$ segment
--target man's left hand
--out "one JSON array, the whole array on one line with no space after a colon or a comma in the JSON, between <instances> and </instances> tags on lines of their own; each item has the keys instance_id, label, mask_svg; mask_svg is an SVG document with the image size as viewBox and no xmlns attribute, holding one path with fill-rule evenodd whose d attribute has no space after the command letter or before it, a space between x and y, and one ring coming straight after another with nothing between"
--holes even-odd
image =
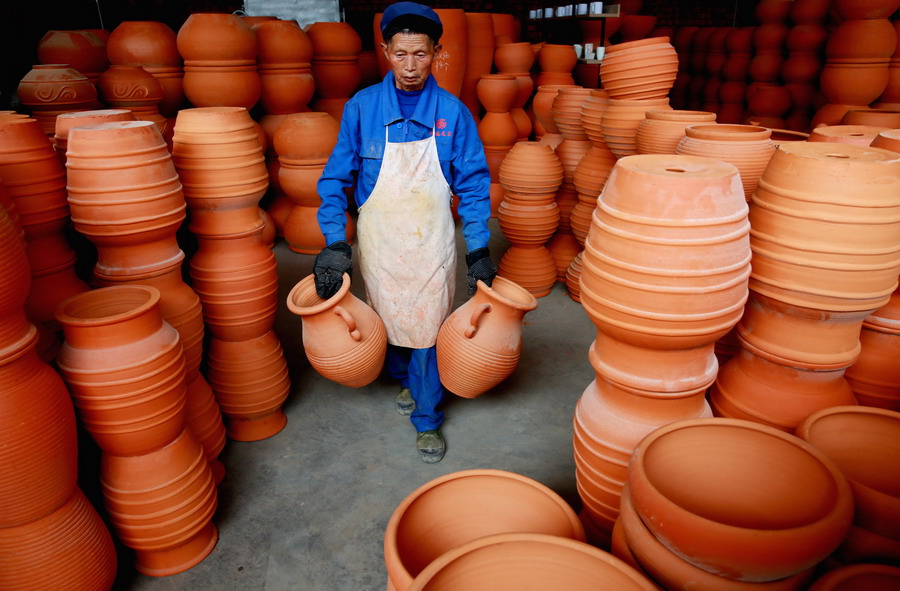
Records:
<instances>
[{"instance_id":1,"label":"man's left hand","mask_svg":"<svg viewBox=\"0 0 900 591\"><path fill-rule=\"evenodd\" d=\"M482 280L487 286L491 286L494 278L497 274L497 270L490 258L489 248L485 247L474 250L466 255L466 262L468 267L467 276L467 287L468 295L474 295L477 288L477 281Z\"/></svg>"}]
</instances>

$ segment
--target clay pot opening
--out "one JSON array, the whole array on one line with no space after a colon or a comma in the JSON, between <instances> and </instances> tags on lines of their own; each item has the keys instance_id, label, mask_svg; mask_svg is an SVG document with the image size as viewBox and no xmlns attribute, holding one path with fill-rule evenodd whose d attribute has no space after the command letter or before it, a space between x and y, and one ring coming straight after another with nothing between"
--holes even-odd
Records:
<instances>
[{"instance_id":1,"label":"clay pot opening","mask_svg":"<svg viewBox=\"0 0 900 591\"><path fill-rule=\"evenodd\" d=\"M495 278L490 287L479 280L477 284L479 290L483 291L489 298L514 309L527 312L533 310L537 307L537 301L531 293L514 282L499 276Z\"/></svg>"},{"instance_id":2,"label":"clay pot opening","mask_svg":"<svg viewBox=\"0 0 900 591\"><path fill-rule=\"evenodd\" d=\"M154 287L139 285L121 285L102 288L81 293L62 302L57 310L56 316L60 322L67 325L92 326L116 323L142 314L159 304L160 292Z\"/></svg>"},{"instance_id":3,"label":"clay pot opening","mask_svg":"<svg viewBox=\"0 0 900 591\"><path fill-rule=\"evenodd\" d=\"M827 158L844 159L849 159L850 157L849 155L845 154L825 154L826 159Z\"/></svg>"},{"instance_id":4,"label":"clay pot opening","mask_svg":"<svg viewBox=\"0 0 900 591\"><path fill-rule=\"evenodd\" d=\"M310 275L293 287L287 299L287 307L294 315L306 316L320 313L330 308L342 299L350 289L350 277L345 272L342 284L337 293L329 299L324 299L318 296L314 288L310 290L308 285L315 282L315 275Z\"/></svg>"}]
</instances>

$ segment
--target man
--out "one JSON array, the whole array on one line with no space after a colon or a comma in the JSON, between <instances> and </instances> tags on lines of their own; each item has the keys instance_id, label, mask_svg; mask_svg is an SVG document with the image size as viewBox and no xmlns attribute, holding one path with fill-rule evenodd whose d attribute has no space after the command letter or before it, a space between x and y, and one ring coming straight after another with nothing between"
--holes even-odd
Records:
<instances>
[{"instance_id":1,"label":"man","mask_svg":"<svg viewBox=\"0 0 900 591\"><path fill-rule=\"evenodd\" d=\"M467 286L471 296L479 279L490 285L496 273L488 250L490 206L489 195L490 175L475 123L464 103L438 86L430 71L441 48L442 23L433 9L413 2L398 2L386 8L381 23L384 42L380 45L392 69L381 83L358 92L345 106L338 141L317 184L322 203L318 211L318 221L328 246L318 254L314 265L317 293L328 298L341 286L343 272L350 272L352 251L345 234L346 187L353 185L359 212L357 230L360 267L365 281L368 301L386 323L389 344L386 365L388 373L401 381L402 391L394 398L399 414L408 415L417 432L416 446L424 463L440 462L446 447L439 429L444 414L436 409L443 396L434 346L438 329L451 310L455 284L455 228L450 208L452 190L458 197L467 251Z\"/></svg>"}]
</instances>

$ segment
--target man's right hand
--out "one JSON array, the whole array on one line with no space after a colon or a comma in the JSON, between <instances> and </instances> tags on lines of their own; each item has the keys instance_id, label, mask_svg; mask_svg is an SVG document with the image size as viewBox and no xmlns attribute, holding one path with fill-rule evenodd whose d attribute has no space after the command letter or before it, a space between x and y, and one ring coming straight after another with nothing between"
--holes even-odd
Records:
<instances>
[{"instance_id":1,"label":"man's right hand","mask_svg":"<svg viewBox=\"0 0 900 591\"><path fill-rule=\"evenodd\" d=\"M350 244L344 241L337 241L322 249L316 257L313 270L315 278L316 291L320 298L329 299L338 292L343 282L343 274L352 275L352 250Z\"/></svg>"}]
</instances>

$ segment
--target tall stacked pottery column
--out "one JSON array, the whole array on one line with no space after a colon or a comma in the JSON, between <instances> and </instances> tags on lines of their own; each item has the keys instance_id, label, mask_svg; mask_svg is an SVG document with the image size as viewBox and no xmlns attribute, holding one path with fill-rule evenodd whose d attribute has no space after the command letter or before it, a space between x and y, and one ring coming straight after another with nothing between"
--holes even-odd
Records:
<instances>
[{"instance_id":1,"label":"tall stacked pottery column","mask_svg":"<svg viewBox=\"0 0 900 591\"><path fill-rule=\"evenodd\" d=\"M295 113L308 110L308 103L314 94L315 84L311 70L311 61L313 53L313 46L307 35L294 20L272 20L258 23L253 26L258 42L258 70L261 82L261 104L266 113L272 115Z\"/></svg>"},{"instance_id":2,"label":"tall stacked pottery column","mask_svg":"<svg viewBox=\"0 0 900 591\"><path fill-rule=\"evenodd\" d=\"M581 302L598 331L588 357L597 374L576 405L574 442L577 484L584 506L582 518L599 542L607 542L619 510L619 501L631 452L642 438L660 426L683 419L712 415L703 395L716 376L717 364L713 352L714 342L739 321L747 295L747 282L750 272L749 223L738 171L732 165L711 159L673 155L637 155L617 161L595 209L592 228L586 240L581 279Z\"/></svg>"},{"instance_id":3,"label":"tall stacked pottery column","mask_svg":"<svg viewBox=\"0 0 900 591\"><path fill-rule=\"evenodd\" d=\"M182 264L184 256L176 240L176 233L185 216L185 204L181 184L158 128L153 122L127 121L103 123L72 128L69 133L67 157L69 199L76 228L97 246L98 260L93 272L93 282L104 287L137 284L157 288L161 294L159 309L166 321L178 331L184 355L187 380L187 423L193 434L201 443L218 481L225 472L217 458L225 443L222 419L209 387L199 372L204 334L199 298L182 280Z\"/></svg>"},{"instance_id":4,"label":"tall stacked pottery column","mask_svg":"<svg viewBox=\"0 0 900 591\"><path fill-rule=\"evenodd\" d=\"M752 224L753 274L750 281L751 298L737 331L741 341L741 353L723 367L709 396L716 414L757 421L785 430L792 430L808 415L823 408L857 402L842 374L859 357L861 325L867 316L888 302L897 284L900 267L900 156L886 150L843 144L789 142L776 150L753 196L750 219Z\"/></svg>"},{"instance_id":5,"label":"tall stacked pottery column","mask_svg":"<svg viewBox=\"0 0 900 591\"><path fill-rule=\"evenodd\" d=\"M71 399L59 375L37 357L37 331L23 313L29 286L30 271L19 229L0 207L0 249L3 253L0 270L4 279L0 288L0 430L3 434L3 443L0 447L0 589L76 589L88 591L105 591L112 586L116 572L116 556L111 537L102 521L78 486L76 421Z\"/></svg>"},{"instance_id":6,"label":"tall stacked pottery column","mask_svg":"<svg viewBox=\"0 0 900 591\"><path fill-rule=\"evenodd\" d=\"M359 86L362 76L359 64L359 54L362 49L362 42L357 32L346 22L316 22L305 29L312 44L313 52L311 69L315 81L316 99L313 104L313 110L328 113L340 122L344 106Z\"/></svg>"},{"instance_id":7,"label":"tall stacked pottery column","mask_svg":"<svg viewBox=\"0 0 900 591\"><path fill-rule=\"evenodd\" d=\"M491 178L490 192L492 216L496 216L498 208L503 197L503 188L499 182L499 168L504 158L518 139L518 128L511 112L517 93L516 77L511 74L484 74L475 86L478 99L487 111L478 124L478 133L483 144Z\"/></svg>"},{"instance_id":8,"label":"tall stacked pottery column","mask_svg":"<svg viewBox=\"0 0 900 591\"><path fill-rule=\"evenodd\" d=\"M234 107L183 109L177 117L173 142L173 161L183 181L191 218L190 229L198 238L198 251L189 262L192 284L201 301L207 328L212 335L209 343L207 376L225 417L228 436L239 441L253 441L267 438L281 431L287 420L281 408L291 388L279 338L272 329L277 303L277 270L274 254L261 240L264 224L259 215L258 203L268 184L268 173L255 127L246 109Z\"/></svg>"}]
</instances>

